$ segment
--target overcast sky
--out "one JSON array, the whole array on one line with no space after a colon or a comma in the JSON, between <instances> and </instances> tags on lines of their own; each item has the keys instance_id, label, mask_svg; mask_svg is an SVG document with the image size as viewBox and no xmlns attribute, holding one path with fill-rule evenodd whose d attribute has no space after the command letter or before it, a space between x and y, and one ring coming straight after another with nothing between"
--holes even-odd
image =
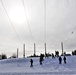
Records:
<instances>
[{"instance_id":1,"label":"overcast sky","mask_svg":"<svg viewBox=\"0 0 76 75\"><path fill-rule=\"evenodd\" d=\"M45 0L46 2L46 30L45 27L45 7L44 0L24 0L25 10L23 6L22 0L2 0L2 3L1 0L0 1L0 53L4 53L10 56L14 53L16 53L17 48L19 48L19 55L22 56L23 51L23 45L25 42L26 48L26 55L30 55L33 54L33 44L36 43L36 48L37 54L41 53L42 52L44 53L45 34L45 29L46 31L46 36L47 50L47 54L48 52L50 53L55 52L53 51L57 50L61 52L61 42L65 43L64 44L64 51L68 52L72 51L76 49L76 17L76 0ZM2 4L3 2L3 6ZM4 8L5 6L5 10ZM25 11L26 9L26 13ZM10 21L9 19L10 17Z\"/></svg>"}]
</instances>

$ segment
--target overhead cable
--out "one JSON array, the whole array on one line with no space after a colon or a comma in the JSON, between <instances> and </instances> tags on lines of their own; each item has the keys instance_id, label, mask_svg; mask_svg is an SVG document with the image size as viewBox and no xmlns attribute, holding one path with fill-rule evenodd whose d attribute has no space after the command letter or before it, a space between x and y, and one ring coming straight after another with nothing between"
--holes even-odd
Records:
<instances>
[{"instance_id":1,"label":"overhead cable","mask_svg":"<svg viewBox=\"0 0 76 75\"><path fill-rule=\"evenodd\" d=\"M24 0L22 0L22 2L24 9L25 13L28 26L31 38L34 44L34 41L31 30L30 25L29 23L27 14L26 9L24 2Z\"/></svg>"},{"instance_id":2,"label":"overhead cable","mask_svg":"<svg viewBox=\"0 0 76 75\"><path fill-rule=\"evenodd\" d=\"M8 18L10 22L15 33L20 42L22 43L21 39L20 39L18 34L17 33L13 24L11 20L5 7L2 0L1 1L2 5Z\"/></svg>"},{"instance_id":3,"label":"overhead cable","mask_svg":"<svg viewBox=\"0 0 76 75\"><path fill-rule=\"evenodd\" d=\"M71 32L69 36L64 42L68 41L73 33L74 33L75 28L76 30L76 25Z\"/></svg>"}]
</instances>

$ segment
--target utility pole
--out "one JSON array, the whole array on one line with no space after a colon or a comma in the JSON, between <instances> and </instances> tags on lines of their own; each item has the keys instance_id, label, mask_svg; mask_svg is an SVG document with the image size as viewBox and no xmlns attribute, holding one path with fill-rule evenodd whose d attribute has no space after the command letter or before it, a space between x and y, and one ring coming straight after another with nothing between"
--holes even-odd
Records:
<instances>
[{"instance_id":1,"label":"utility pole","mask_svg":"<svg viewBox=\"0 0 76 75\"><path fill-rule=\"evenodd\" d=\"M45 59L46 57L46 43L44 44L45 48Z\"/></svg>"},{"instance_id":2,"label":"utility pole","mask_svg":"<svg viewBox=\"0 0 76 75\"><path fill-rule=\"evenodd\" d=\"M23 58L25 58L25 44L23 44Z\"/></svg>"},{"instance_id":3,"label":"utility pole","mask_svg":"<svg viewBox=\"0 0 76 75\"><path fill-rule=\"evenodd\" d=\"M63 57L63 42L61 42L61 43L62 55Z\"/></svg>"},{"instance_id":4,"label":"utility pole","mask_svg":"<svg viewBox=\"0 0 76 75\"><path fill-rule=\"evenodd\" d=\"M18 51L19 51L17 47L17 59L18 57Z\"/></svg>"},{"instance_id":5,"label":"utility pole","mask_svg":"<svg viewBox=\"0 0 76 75\"><path fill-rule=\"evenodd\" d=\"M34 56L36 56L36 44L34 42Z\"/></svg>"},{"instance_id":6,"label":"utility pole","mask_svg":"<svg viewBox=\"0 0 76 75\"><path fill-rule=\"evenodd\" d=\"M46 57L46 0L44 0L44 36L45 44L44 42L45 50L45 59Z\"/></svg>"}]
</instances>

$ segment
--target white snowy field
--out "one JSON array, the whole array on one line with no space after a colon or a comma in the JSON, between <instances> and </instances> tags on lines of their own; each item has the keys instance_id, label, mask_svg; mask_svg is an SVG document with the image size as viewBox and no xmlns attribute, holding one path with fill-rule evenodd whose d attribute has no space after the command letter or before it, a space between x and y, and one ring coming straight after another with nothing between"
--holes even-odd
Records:
<instances>
[{"instance_id":1,"label":"white snowy field","mask_svg":"<svg viewBox=\"0 0 76 75\"><path fill-rule=\"evenodd\" d=\"M58 58L56 58L52 59L51 57L44 59L43 63L41 66L39 63L39 58L32 58L33 60L34 62L33 63L33 67L30 67L30 60L31 58L21 58L8 59L0 60L0 75L76 75L76 56L67 56L66 59L67 57L67 62L65 65L63 61L62 60L62 64L59 64Z\"/></svg>"}]
</instances>

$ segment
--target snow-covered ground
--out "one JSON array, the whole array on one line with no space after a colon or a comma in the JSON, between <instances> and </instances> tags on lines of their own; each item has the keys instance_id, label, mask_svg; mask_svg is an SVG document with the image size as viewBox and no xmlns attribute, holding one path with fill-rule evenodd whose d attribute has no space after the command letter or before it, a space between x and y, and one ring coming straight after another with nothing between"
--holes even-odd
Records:
<instances>
[{"instance_id":1,"label":"snow-covered ground","mask_svg":"<svg viewBox=\"0 0 76 75\"><path fill-rule=\"evenodd\" d=\"M52 59L51 57L44 59L43 63L41 66L39 63L39 58L32 58L33 60L34 61L33 66L34 67L30 67L30 60L31 58L19 58L10 59L0 60L0 75L76 75L76 56L67 56L66 59L67 57L67 62L65 65L63 61L62 60L62 64L59 64L58 58L56 58Z\"/></svg>"}]
</instances>

